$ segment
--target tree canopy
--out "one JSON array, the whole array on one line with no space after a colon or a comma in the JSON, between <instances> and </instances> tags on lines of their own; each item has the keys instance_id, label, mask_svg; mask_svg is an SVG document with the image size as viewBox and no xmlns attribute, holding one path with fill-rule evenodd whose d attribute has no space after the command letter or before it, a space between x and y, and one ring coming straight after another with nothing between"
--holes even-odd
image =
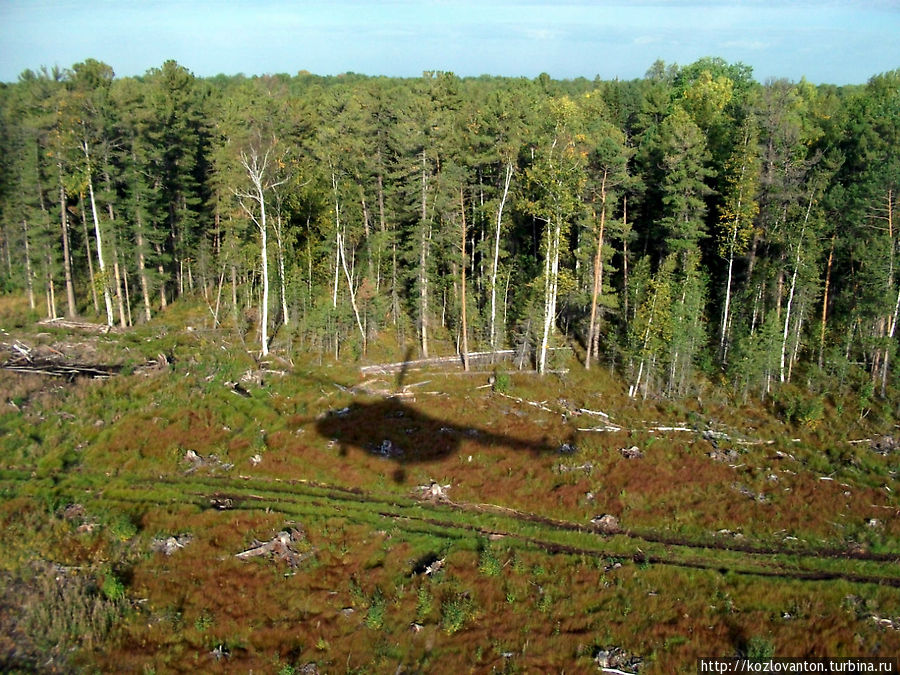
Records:
<instances>
[{"instance_id":1,"label":"tree canopy","mask_svg":"<svg viewBox=\"0 0 900 675\"><path fill-rule=\"evenodd\" d=\"M621 81L458 77L448 72L427 72L418 78L313 75L199 78L172 60L138 78L117 78L109 65L90 59L64 70L29 70L0 90L0 290L27 294L35 313L95 316L125 326L148 319L182 296L203 297L217 325L226 321L255 336L264 354L278 334L306 349L352 358L384 332L427 355L437 342L460 350L516 347L544 371L553 345L574 344L591 360L617 368L635 396L681 396L711 380L728 382L740 396L768 395L778 382L829 380L886 393L898 382L894 366L900 310L900 263L896 215L900 186L900 70L876 75L866 85L838 88L781 80L758 83L747 65L707 57L684 67L656 62L641 80Z\"/></svg>"}]
</instances>

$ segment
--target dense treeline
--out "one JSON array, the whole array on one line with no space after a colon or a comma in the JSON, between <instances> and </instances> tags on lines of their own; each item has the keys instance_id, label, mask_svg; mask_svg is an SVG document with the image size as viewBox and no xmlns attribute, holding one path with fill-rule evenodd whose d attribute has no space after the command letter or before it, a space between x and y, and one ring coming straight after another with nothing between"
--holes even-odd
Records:
<instances>
[{"instance_id":1,"label":"dense treeline","mask_svg":"<svg viewBox=\"0 0 900 675\"><path fill-rule=\"evenodd\" d=\"M455 342L460 352L514 346L546 370L551 346L567 338L584 345L587 368L600 363L619 369L634 395L685 395L703 378L725 378L741 396L764 395L778 382L836 382L884 396L895 377L900 274L895 217L900 186L900 70L874 77L865 85L838 88L777 80L759 84L744 65L706 58L683 68L656 63L643 79L632 81L466 78L433 71L415 79L291 76L197 78L172 60L138 78L115 78L110 66L90 60L63 71L27 71L1 90L2 285L7 291L26 292L33 308L50 315L96 315L124 326L146 320L186 293L206 300L212 323L231 322L266 353L276 330L307 349L359 355L379 332L389 330L427 356L435 339Z\"/></svg>"}]
</instances>

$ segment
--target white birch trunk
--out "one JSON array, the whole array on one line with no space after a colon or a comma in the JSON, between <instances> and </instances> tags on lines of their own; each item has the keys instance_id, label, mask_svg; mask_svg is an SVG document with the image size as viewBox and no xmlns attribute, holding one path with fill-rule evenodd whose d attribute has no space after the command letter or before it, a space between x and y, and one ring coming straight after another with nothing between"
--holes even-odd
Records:
<instances>
[{"instance_id":1,"label":"white birch trunk","mask_svg":"<svg viewBox=\"0 0 900 675\"><path fill-rule=\"evenodd\" d=\"M787 347L790 324L792 302L794 297L799 269L801 263L802 245L806 227L810 216L813 199L814 191L811 191L808 207L797 243L797 250L787 304L785 310L785 317L780 359L780 380L783 384L786 380L786 370Z\"/></svg>"},{"instance_id":2,"label":"white birch trunk","mask_svg":"<svg viewBox=\"0 0 900 675\"><path fill-rule=\"evenodd\" d=\"M267 149L261 157L258 148L251 148L249 154L242 152L240 158L241 163L253 187L252 191L235 191L243 210L256 225L260 232L262 285L262 294L260 300L260 328L261 354L266 357L269 352L268 339L269 274L267 249L268 237L266 214L265 191L282 185L287 179L276 182L266 182L266 176L271 148ZM248 200L256 203L258 214L247 202Z\"/></svg>"},{"instance_id":3,"label":"white birch trunk","mask_svg":"<svg viewBox=\"0 0 900 675\"><path fill-rule=\"evenodd\" d=\"M545 272L547 276L545 283L545 312L543 324L543 333L538 364L538 370L542 375L546 370L547 353L549 348L550 337L553 331L555 321L559 265L559 249L561 234L561 223L557 217L551 237L548 233L547 257L545 264Z\"/></svg>"},{"instance_id":4,"label":"white birch trunk","mask_svg":"<svg viewBox=\"0 0 900 675\"><path fill-rule=\"evenodd\" d=\"M585 364L586 371L590 369L592 353L596 358L599 344L597 321L598 300L602 292L602 283L603 269L602 250L604 242L604 236L606 213L606 184L607 174L605 170L601 183L601 211L600 222L597 240L597 248L594 263L590 321L589 328Z\"/></svg>"},{"instance_id":5,"label":"white birch trunk","mask_svg":"<svg viewBox=\"0 0 900 675\"><path fill-rule=\"evenodd\" d=\"M83 141L83 149L87 163L87 169L88 189L97 244L97 255L106 311L107 325L111 327L114 325L114 316L111 297L109 289L105 263L103 255L103 248L100 224L93 187L92 173L89 149L87 141Z\"/></svg>"},{"instance_id":6,"label":"white birch trunk","mask_svg":"<svg viewBox=\"0 0 900 675\"><path fill-rule=\"evenodd\" d=\"M26 284L30 310L34 310L36 306L34 293L33 280L33 275L29 245L27 220L23 220L24 244L26 271Z\"/></svg>"},{"instance_id":7,"label":"white birch trunk","mask_svg":"<svg viewBox=\"0 0 900 675\"><path fill-rule=\"evenodd\" d=\"M496 288L498 272L500 243L503 212L508 195L513 169L512 163L508 162L506 168L506 175L504 183L504 188L498 209L497 214L494 242L492 271L491 272L491 301L490 332L491 350L496 351L497 344L496 341Z\"/></svg>"},{"instance_id":8,"label":"white birch trunk","mask_svg":"<svg viewBox=\"0 0 900 675\"><path fill-rule=\"evenodd\" d=\"M423 149L422 156L422 183L421 200L422 236L420 246L420 324L422 353L424 358L428 358L428 286L427 263L428 243L430 239L427 220L427 185L426 156Z\"/></svg>"},{"instance_id":9,"label":"white birch trunk","mask_svg":"<svg viewBox=\"0 0 900 675\"><path fill-rule=\"evenodd\" d=\"M365 353L367 345L365 330L361 321L360 315L356 301L356 296L351 275L346 262L346 255L344 249L343 238L339 232L338 237L338 248L340 261L347 281L351 304L358 327L360 331L363 342L363 352Z\"/></svg>"}]
</instances>

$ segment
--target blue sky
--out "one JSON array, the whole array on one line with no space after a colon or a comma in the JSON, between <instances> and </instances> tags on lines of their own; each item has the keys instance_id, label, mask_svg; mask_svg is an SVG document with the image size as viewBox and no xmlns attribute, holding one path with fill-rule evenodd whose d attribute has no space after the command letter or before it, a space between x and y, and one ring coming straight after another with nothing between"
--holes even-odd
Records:
<instances>
[{"instance_id":1,"label":"blue sky","mask_svg":"<svg viewBox=\"0 0 900 675\"><path fill-rule=\"evenodd\" d=\"M554 3L548 0L390 0L382 2L359 0L308 1L116 0L0 0L0 81L14 81L25 68L66 67L90 57L105 61L120 75L138 75L172 57L198 75L314 72L321 75L351 71L373 75L416 76L424 70L450 70L462 76L486 74L534 77L544 71L557 78L589 77L632 79L643 75L656 58L684 65L706 55L751 65L758 80L781 77L839 84L864 83L871 75L900 67L900 0L819 1L797 0L749 0L718 2L711 0L572 0Z\"/></svg>"}]
</instances>

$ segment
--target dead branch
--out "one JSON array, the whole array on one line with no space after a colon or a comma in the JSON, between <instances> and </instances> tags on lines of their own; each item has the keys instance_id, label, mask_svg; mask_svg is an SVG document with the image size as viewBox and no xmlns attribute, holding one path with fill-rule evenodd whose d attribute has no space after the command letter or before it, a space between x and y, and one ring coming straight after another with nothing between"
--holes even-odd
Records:
<instances>
[{"instance_id":1,"label":"dead branch","mask_svg":"<svg viewBox=\"0 0 900 675\"><path fill-rule=\"evenodd\" d=\"M106 379L122 370L120 366L106 365L85 365L57 363L43 360L39 361L33 360L24 361L20 360L12 360L0 365L0 368L16 372L37 374L58 377L63 377L69 380L73 380L78 377L86 377L94 379Z\"/></svg>"},{"instance_id":2,"label":"dead branch","mask_svg":"<svg viewBox=\"0 0 900 675\"><path fill-rule=\"evenodd\" d=\"M151 544L151 550L163 553L169 557L177 550L185 547L192 539L191 534L182 534L182 535L154 538Z\"/></svg>"},{"instance_id":3,"label":"dead branch","mask_svg":"<svg viewBox=\"0 0 900 675\"><path fill-rule=\"evenodd\" d=\"M589 415L601 417L605 419L609 419L610 415L602 411L595 411L584 408L579 408L578 411L579 413Z\"/></svg>"},{"instance_id":4,"label":"dead branch","mask_svg":"<svg viewBox=\"0 0 900 675\"><path fill-rule=\"evenodd\" d=\"M295 567L305 560L316 554L316 548L300 553L294 545L305 539L305 532L291 527L288 531L279 531L274 538L266 542L254 541L254 546L235 555L238 559L245 560L255 557L264 556L270 556L287 562L291 567Z\"/></svg>"},{"instance_id":5,"label":"dead branch","mask_svg":"<svg viewBox=\"0 0 900 675\"><path fill-rule=\"evenodd\" d=\"M417 486L417 491L421 496L424 499L437 502L445 502L450 500L446 492L451 488L451 484L441 485L434 481L431 481L430 484Z\"/></svg>"},{"instance_id":6,"label":"dead branch","mask_svg":"<svg viewBox=\"0 0 900 675\"><path fill-rule=\"evenodd\" d=\"M577 428L577 431L582 432L618 432L623 431L622 427L612 424L608 424L600 427L588 428Z\"/></svg>"},{"instance_id":7,"label":"dead branch","mask_svg":"<svg viewBox=\"0 0 900 675\"><path fill-rule=\"evenodd\" d=\"M494 392L501 396L515 401L521 404L526 404L551 413L559 413L544 405L547 401L539 402L529 401L524 399L506 394L502 392Z\"/></svg>"}]
</instances>

